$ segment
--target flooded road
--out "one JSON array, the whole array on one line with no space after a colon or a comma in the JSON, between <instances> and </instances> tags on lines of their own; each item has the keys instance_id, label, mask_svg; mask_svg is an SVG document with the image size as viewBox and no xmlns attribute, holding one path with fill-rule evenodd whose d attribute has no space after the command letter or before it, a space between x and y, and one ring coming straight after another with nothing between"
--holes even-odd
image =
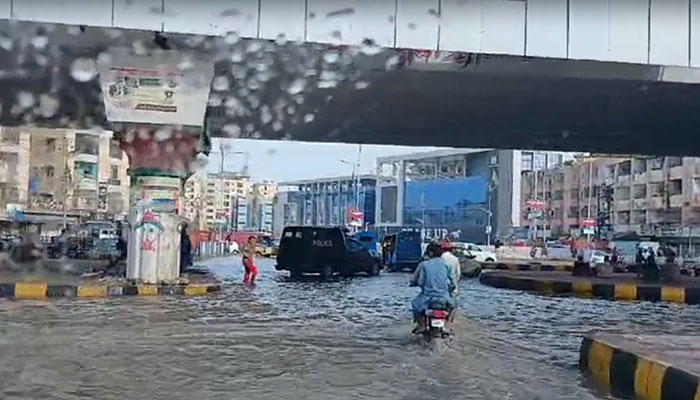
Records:
<instances>
[{"instance_id":1,"label":"flooded road","mask_svg":"<svg viewBox=\"0 0 700 400\"><path fill-rule=\"evenodd\" d=\"M632 333L695 333L700 327L698 308L646 303L638 304L539 296L481 286L474 280L462 280L460 319L455 339L428 348L410 336L410 301L417 289L408 287L408 274L384 274L377 278L362 277L325 283L314 279L291 281L285 273L277 273L271 260L261 260L259 281L254 288L242 286L242 266L235 258L211 261L211 269L229 283L221 294L199 298L164 297L150 298L120 298L90 301L74 300L44 302L0 301L0 399L232 399L592 399L606 398L584 382L576 366L581 334L594 329Z\"/></svg>"}]
</instances>

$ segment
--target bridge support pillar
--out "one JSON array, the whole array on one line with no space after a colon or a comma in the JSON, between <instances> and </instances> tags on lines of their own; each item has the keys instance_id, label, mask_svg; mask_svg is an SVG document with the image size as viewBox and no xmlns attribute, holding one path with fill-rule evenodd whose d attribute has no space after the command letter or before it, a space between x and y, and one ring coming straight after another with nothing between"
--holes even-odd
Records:
<instances>
[{"instance_id":1,"label":"bridge support pillar","mask_svg":"<svg viewBox=\"0 0 700 400\"><path fill-rule=\"evenodd\" d=\"M131 178L128 252L126 274L126 278L142 283L153 284L176 281L180 274L180 237L184 224L182 200L183 183L193 170L196 156L199 151L200 129L185 130L169 126L156 127L132 126L118 133L121 147L128 155L130 164L129 174Z\"/></svg>"}]
</instances>

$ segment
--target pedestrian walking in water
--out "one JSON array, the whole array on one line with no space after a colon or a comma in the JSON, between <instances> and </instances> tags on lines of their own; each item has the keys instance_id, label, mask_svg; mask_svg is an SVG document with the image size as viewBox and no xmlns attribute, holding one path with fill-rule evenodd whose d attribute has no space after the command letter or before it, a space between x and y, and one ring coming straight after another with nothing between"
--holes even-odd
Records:
<instances>
[{"instance_id":1,"label":"pedestrian walking in water","mask_svg":"<svg viewBox=\"0 0 700 400\"><path fill-rule=\"evenodd\" d=\"M242 257L242 261L244 268L244 283L253 283L256 279L258 271L257 267L254 264L254 259L256 252L256 237L251 235L241 249Z\"/></svg>"},{"instance_id":2,"label":"pedestrian walking in water","mask_svg":"<svg viewBox=\"0 0 700 400\"><path fill-rule=\"evenodd\" d=\"M191 256L192 246L190 238L188 232L188 225L185 221L181 226L180 249L180 273L182 274L191 264Z\"/></svg>"}]
</instances>

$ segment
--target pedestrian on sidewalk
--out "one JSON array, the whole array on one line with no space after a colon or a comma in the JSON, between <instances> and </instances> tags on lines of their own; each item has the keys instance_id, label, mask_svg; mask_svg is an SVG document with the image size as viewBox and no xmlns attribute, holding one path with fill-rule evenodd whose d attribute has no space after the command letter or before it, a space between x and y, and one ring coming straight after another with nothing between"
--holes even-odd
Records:
<instances>
[{"instance_id":1,"label":"pedestrian on sidewalk","mask_svg":"<svg viewBox=\"0 0 700 400\"><path fill-rule=\"evenodd\" d=\"M251 235L241 249L242 257L242 261L244 268L244 283L254 283L257 276L258 270L254 263L255 256L256 252L256 237Z\"/></svg>"}]
</instances>

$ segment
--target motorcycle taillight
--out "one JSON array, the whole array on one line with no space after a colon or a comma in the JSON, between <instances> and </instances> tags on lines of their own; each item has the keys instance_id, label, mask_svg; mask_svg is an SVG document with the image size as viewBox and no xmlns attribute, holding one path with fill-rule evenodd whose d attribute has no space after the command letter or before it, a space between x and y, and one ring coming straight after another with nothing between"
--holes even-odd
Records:
<instances>
[{"instance_id":1,"label":"motorcycle taillight","mask_svg":"<svg viewBox=\"0 0 700 400\"><path fill-rule=\"evenodd\" d=\"M432 316L436 318L440 318L443 319L447 317L447 313L446 311L438 310L433 310L432 312Z\"/></svg>"}]
</instances>

